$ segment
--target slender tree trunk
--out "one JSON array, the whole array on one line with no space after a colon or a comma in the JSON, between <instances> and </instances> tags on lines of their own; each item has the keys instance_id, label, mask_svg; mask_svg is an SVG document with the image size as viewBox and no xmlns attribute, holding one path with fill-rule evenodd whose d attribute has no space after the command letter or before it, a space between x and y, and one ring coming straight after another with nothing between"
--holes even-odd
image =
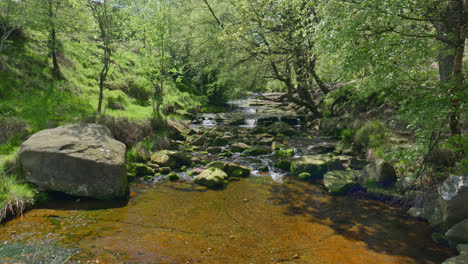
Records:
<instances>
[{"instance_id":1,"label":"slender tree trunk","mask_svg":"<svg viewBox=\"0 0 468 264\"><path fill-rule=\"evenodd\" d=\"M50 50L51 48L51 54L53 65L53 74L55 78L61 78L61 73L58 62L57 57L57 42L55 25L53 24L52 23L51 33L50 31L51 37L51 41L50 46L51 44Z\"/></svg>"},{"instance_id":2,"label":"slender tree trunk","mask_svg":"<svg viewBox=\"0 0 468 264\"><path fill-rule=\"evenodd\" d=\"M99 90L98 110L98 114L102 114L101 113L103 98L104 86L107 76L109 70L110 62L110 48L108 44L105 44L104 51L103 61L104 63L103 67L100 73Z\"/></svg>"},{"instance_id":3,"label":"slender tree trunk","mask_svg":"<svg viewBox=\"0 0 468 264\"><path fill-rule=\"evenodd\" d=\"M452 135L461 134L461 128L460 103L458 99L458 94L463 91L464 80L463 71L462 73L463 65L463 60L465 47L466 33L466 23L468 23L468 5L467 1L463 0L458 0L458 15L459 19L458 28L459 31L455 55L454 64L454 69L453 71L455 83L452 94L454 94L452 102L452 107L455 109L450 116L450 128Z\"/></svg>"}]
</instances>

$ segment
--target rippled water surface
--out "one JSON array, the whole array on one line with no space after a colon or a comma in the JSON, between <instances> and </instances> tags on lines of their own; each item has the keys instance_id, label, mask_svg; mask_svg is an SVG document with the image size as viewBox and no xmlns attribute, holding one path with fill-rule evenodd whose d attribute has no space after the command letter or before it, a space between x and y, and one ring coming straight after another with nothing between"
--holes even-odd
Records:
<instances>
[{"instance_id":1,"label":"rippled water surface","mask_svg":"<svg viewBox=\"0 0 468 264\"><path fill-rule=\"evenodd\" d=\"M0 254L7 254L6 245L34 245L46 253L34 257L38 261L50 254L52 259L65 255L70 263L170 263L379 263L439 263L454 254L450 250L438 247L430 239L431 230L428 224L411 219L403 210L377 201L346 197L330 197L319 183L313 184L289 180L282 184L276 183L265 177L253 177L230 183L225 190L209 190L182 183L166 183L155 186L132 185L133 195L128 204L117 208L97 210L73 210L82 207L91 208L96 205L83 201L59 204L50 204L45 207L56 209L37 209L27 212L23 217L11 221L0 227L0 240L3 244ZM29 260L19 254L16 259ZM44 248L51 245L56 246L52 250Z\"/></svg>"}]
</instances>

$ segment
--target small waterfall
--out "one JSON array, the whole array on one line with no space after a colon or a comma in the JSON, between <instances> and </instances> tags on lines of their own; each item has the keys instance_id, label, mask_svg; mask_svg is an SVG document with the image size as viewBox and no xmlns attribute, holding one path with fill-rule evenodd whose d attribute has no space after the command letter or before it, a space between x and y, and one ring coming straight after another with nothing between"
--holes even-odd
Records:
<instances>
[{"instance_id":1,"label":"small waterfall","mask_svg":"<svg viewBox=\"0 0 468 264\"><path fill-rule=\"evenodd\" d=\"M245 119L245 125L243 125L240 127L253 128L257 126L257 119Z\"/></svg>"}]
</instances>

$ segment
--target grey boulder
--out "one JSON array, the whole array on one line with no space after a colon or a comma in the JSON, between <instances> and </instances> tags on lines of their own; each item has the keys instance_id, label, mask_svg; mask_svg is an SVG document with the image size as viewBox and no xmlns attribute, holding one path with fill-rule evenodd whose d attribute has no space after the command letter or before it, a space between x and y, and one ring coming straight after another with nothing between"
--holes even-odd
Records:
<instances>
[{"instance_id":1,"label":"grey boulder","mask_svg":"<svg viewBox=\"0 0 468 264\"><path fill-rule=\"evenodd\" d=\"M27 180L48 190L63 192L72 195L90 197L101 199L110 199L122 197L126 194L127 186L127 178L125 162L125 154L126 148L124 144L114 139L109 129L104 126L96 124L72 124L41 131L33 135L21 145L19 156L25 172Z\"/></svg>"}]
</instances>

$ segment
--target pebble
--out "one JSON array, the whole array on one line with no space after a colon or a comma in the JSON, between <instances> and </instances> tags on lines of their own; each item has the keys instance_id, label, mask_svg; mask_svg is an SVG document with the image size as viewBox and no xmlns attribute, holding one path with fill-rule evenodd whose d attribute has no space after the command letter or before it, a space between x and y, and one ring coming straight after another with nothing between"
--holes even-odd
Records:
<instances>
[{"instance_id":1,"label":"pebble","mask_svg":"<svg viewBox=\"0 0 468 264\"><path fill-rule=\"evenodd\" d=\"M231 235L230 238L232 239L236 238L235 237Z\"/></svg>"},{"instance_id":2,"label":"pebble","mask_svg":"<svg viewBox=\"0 0 468 264\"><path fill-rule=\"evenodd\" d=\"M245 203L248 202L248 199L243 199L244 204Z\"/></svg>"}]
</instances>

